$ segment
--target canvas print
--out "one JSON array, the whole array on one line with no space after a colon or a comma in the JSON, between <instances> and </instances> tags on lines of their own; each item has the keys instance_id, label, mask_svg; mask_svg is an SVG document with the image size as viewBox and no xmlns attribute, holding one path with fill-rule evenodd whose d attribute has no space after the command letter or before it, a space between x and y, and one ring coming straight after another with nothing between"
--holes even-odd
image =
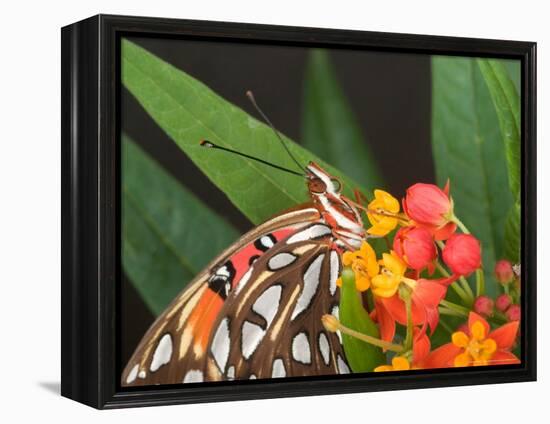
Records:
<instances>
[{"instance_id":1,"label":"canvas print","mask_svg":"<svg viewBox=\"0 0 550 424\"><path fill-rule=\"evenodd\" d=\"M479 366L512 366L520 364L521 273L520 252L520 62L511 60L344 49L330 49L206 41L130 37L121 40L121 241L122 281L119 293L120 316L118 325L120 384L124 387L358 374L374 379L383 373L398 371L420 373L435 369L471 370Z\"/></svg>"}]
</instances>

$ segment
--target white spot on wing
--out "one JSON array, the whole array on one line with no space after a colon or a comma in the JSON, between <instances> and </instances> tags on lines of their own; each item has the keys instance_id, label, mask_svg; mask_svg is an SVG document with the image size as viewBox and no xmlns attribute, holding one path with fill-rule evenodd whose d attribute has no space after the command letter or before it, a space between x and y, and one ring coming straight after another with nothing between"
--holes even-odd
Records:
<instances>
[{"instance_id":1,"label":"white spot on wing","mask_svg":"<svg viewBox=\"0 0 550 424\"><path fill-rule=\"evenodd\" d=\"M268 267L271 271L275 271L286 267L296 261L297 257L295 255L285 252L274 255L274 256L269 259L268 263Z\"/></svg>"},{"instance_id":2,"label":"white spot on wing","mask_svg":"<svg viewBox=\"0 0 550 424\"><path fill-rule=\"evenodd\" d=\"M229 380L233 380L235 377L235 367L233 365L228 368L226 375L228 379Z\"/></svg>"},{"instance_id":3,"label":"white spot on wing","mask_svg":"<svg viewBox=\"0 0 550 424\"><path fill-rule=\"evenodd\" d=\"M131 370L128 374L126 381L126 384L130 384L136 379L138 372L139 366L137 363Z\"/></svg>"},{"instance_id":4,"label":"white spot on wing","mask_svg":"<svg viewBox=\"0 0 550 424\"><path fill-rule=\"evenodd\" d=\"M252 373L249 377L249 379L253 380L251 379L257 379L257 377L253 374Z\"/></svg>"},{"instance_id":5,"label":"white spot on wing","mask_svg":"<svg viewBox=\"0 0 550 424\"><path fill-rule=\"evenodd\" d=\"M336 305L332 308L331 314L339 320L339 307L340 306ZM336 330L338 331L336 333L338 338L341 345L343 344L342 340L342 336L340 330Z\"/></svg>"},{"instance_id":6,"label":"white spot on wing","mask_svg":"<svg viewBox=\"0 0 550 424\"><path fill-rule=\"evenodd\" d=\"M186 374L183 380L183 383L187 383L202 382L204 381L204 379L202 371L198 370L191 370L186 373Z\"/></svg>"},{"instance_id":7,"label":"white spot on wing","mask_svg":"<svg viewBox=\"0 0 550 424\"><path fill-rule=\"evenodd\" d=\"M320 351L323 358L324 363L327 365L329 364L330 356L330 346L328 340L326 336L322 331L319 335L319 337L318 342Z\"/></svg>"},{"instance_id":8,"label":"white spot on wing","mask_svg":"<svg viewBox=\"0 0 550 424\"><path fill-rule=\"evenodd\" d=\"M332 250L330 254L330 282L329 286L330 294L333 295L335 294L337 285L336 284L339 272L340 262L338 254L335 250Z\"/></svg>"},{"instance_id":9,"label":"white spot on wing","mask_svg":"<svg viewBox=\"0 0 550 424\"><path fill-rule=\"evenodd\" d=\"M282 359L276 359L273 363L272 374L271 378L279 378L286 377L286 372L284 364Z\"/></svg>"},{"instance_id":10,"label":"white spot on wing","mask_svg":"<svg viewBox=\"0 0 550 424\"><path fill-rule=\"evenodd\" d=\"M304 285L301 293L296 303L296 305L291 316L291 321L293 319L308 307L318 288L320 280L320 272L325 254L320 254L309 266L304 274L303 279Z\"/></svg>"},{"instance_id":11,"label":"white spot on wing","mask_svg":"<svg viewBox=\"0 0 550 424\"><path fill-rule=\"evenodd\" d=\"M138 375L139 378L141 379L145 379L146 375L146 374L145 370L141 370Z\"/></svg>"},{"instance_id":12,"label":"white spot on wing","mask_svg":"<svg viewBox=\"0 0 550 424\"><path fill-rule=\"evenodd\" d=\"M261 245L268 249L274 246L273 240L268 236L262 236L260 240Z\"/></svg>"},{"instance_id":13,"label":"white spot on wing","mask_svg":"<svg viewBox=\"0 0 550 424\"><path fill-rule=\"evenodd\" d=\"M337 358L338 370L339 374L349 374L350 372L350 370L348 366L340 355L339 354Z\"/></svg>"},{"instance_id":14,"label":"white spot on wing","mask_svg":"<svg viewBox=\"0 0 550 424\"><path fill-rule=\"evenodd\" d=\"M211 351L214 358L218 366L222 373L224 373L228 358L230 345L229 330L229 323L227 318L224 318L220 323L216 331L212 342Z\"/></svg>"},{"instance_id":15,"label":"white spot on wing","mask_svg":"<svg viewBox=\"0 0 550 424\"><path fill-rule=\"evenodd\" d=\"M267 323L266 328L270 326L277 312L279 306L281 295L282 289L280 285L274 285L265 290L256 300L252 307L253 311L260 315L265 319Z\"/></svg>"},{"instance_id":16,"label":"white spot on wing","mask_svg":"<svg viewBox=\"0 0 550 424\"><path fill-rule=\"evenodd\" d=\"M242 344L241 348L244 359L248 359L253 354L265 334L265 332L260 326L255 324L248 321L244 321L242 328Z\"/></svg>"},{"instance_id":17,"label":"white spot on wing","mask_svg":"<svg viewBox=\"0 0 550 424\"><path fill-rule=\"evenodd\" d=\"M229 270L226 265L224 265L222 266L216 270L215 274L226 277L229 277L230 275L230 274Z\"/></svg>"},{"instance_id":18,"label":"white spot on wing","mask_svg":"<svg viewBox=\"0 0 550 424\"><path fill-rule=\"evenodd\" d=\"M288 238L286 242L287 244L291 244L303 241L319 238L323 236L331 234L332 230L328 226L321 224L315 224L295 234Z\"/></svg>"},{"instance_id":19,"label":"white spot on wing","mask_svg":"<svg viewBox=\"0 0 550 424\"><path fill-rule=\"evenodd\" d=\"M153 358L150 365L150 370L153 372L157 371L161 367L169 362L172 354L172 339L170 334L167 333L163 335L158 344L153 355Z\"/></svg>"},{"instance_id":20,"label":"white spot on wing","mask_svg":"<svg viewBox=\"0 0 550 424\"><path fill-rule=\"evenodd\" d=\"M302 332L302 333L297 334L294 338L292 342L292 355L295 360L304 364L311 364L311 352L308 338L306 334Z\"/></svg>"}]
</instances>

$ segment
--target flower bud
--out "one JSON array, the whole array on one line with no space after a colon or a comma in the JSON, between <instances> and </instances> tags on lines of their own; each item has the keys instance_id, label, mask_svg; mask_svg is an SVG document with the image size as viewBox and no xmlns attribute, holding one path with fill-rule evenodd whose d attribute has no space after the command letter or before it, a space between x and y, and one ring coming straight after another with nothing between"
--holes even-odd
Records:
<instances>
[{"instance_id":1,"label":"flower bud","mask_svg":"<svg viewBox=\"0 0 550 424\"><path fill-rule=\"evenodd\" d=\"M509 307L512 303L512 299L510 295L506 294L501 294L503 295L498 296L495 303L498 310L502 312L505 312Z\"/></svg>"},{"instance_id":2,"label":"flower bud","mask_svg":"<svg viewBox=\"0 0 550 424\"><path fill-rule=\"evenodd\" d=\"M417 223L425 225L439 228L448 223L453 211L452 203L448 195L448 184L445 188L445 192L434 184L417 183L407 189L406 196L403 200L403 208L408 217Z\"/></svg>"},{"instance_id":3,"label":"flower bud","mask_svg":"<svg viewBox=\"0 0 550 424\"><path fill-rule=\"evenodd\" d=\"M521 317L521 309L519 305L513 304L507 309L506 313L506 317L507 317L509 321L519 321Z\"/></svg>"},{"instance_id":4,"label":"flower bud","mask_svg":"<svg viewBox=\"0 0 550 424\"><path fill-rule=\"evenodd\" d=\"M465 276L469 275L481 266L481 249L479 241L473 236L469 234L453 234L447 241L443 250L442 256L445 263L455 275Z\"/></svg>"},{"instance_id":5,"label":"flower bud","mask_svg":"<svg viewBox=\"0 0 550 424\"><path fill-rule=\"evenodd\" d=\"M497 281L503 285L506 285L513 281L515 275L513 269L512 265L509 261L505 260L499 260L495 265L494 271Z\"/></svg>"},{"instance_id":6,"label":"flower bud","mask_svg":"<svg viewBox=\"0 0 550 424\"><path fill-rule=\"evenodd\" d=\"M432 235L426 228L416 227L403 227L395 234L393 245L393 249L401 259L403 259L409 268L420 271L427 267L431 273L435 267L433 263L437 256L437 252Z\"/></svg>"},{"instance_id":7,"label":"flower bud","mask_svg":"<svg viewBox=\"0 0 550 424\"><path fill-rule=\"evenodd\" d=\"M332 315L328 314L326 314L322 316L321 320L324 327L327 331L331 332L335 332L339 330L340 324L337 318Z\"/></svg>"},{"instance_id":8,"label":"flower bud","mask_svg":"<svg viewBox=\"0 0 550 424\"><path fill-rule=\"evenodd\" d=\"M494 311L494 300L487 296L480 296L475 299L473 307L475 312L482 316L487 317L491 316Z\"/></svg>"}]
</instances>

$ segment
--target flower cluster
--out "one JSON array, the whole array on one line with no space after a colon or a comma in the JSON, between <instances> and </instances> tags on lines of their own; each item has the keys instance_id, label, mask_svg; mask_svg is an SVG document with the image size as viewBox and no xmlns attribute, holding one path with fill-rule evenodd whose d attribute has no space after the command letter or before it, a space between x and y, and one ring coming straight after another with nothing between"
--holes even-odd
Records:
<instances>
[{"instance_id":1,"label":"flower cluster","mask_svg":"<svg viewBox=\"0 0 550 424\"><path fill-rule=\"evenodd\" d=\"M375 190L373 200L365 207L359 205L365 212L371 225L367 230L368 235L359 250L343 252L342 265L349 268L356 290L363 293L370 317L376 324L379 334L376 345L387 350L388 361L377 366L374 371L406 370L423 368L456 367L518 363L519 359L513 352L519 327L519 275L510 262L503 260L496 263L495 277L504 292L494 299L484 294L484 277L480 242L455 215L449 183L442 189L432 184L417 183L408 188L401 204L395 197L383 190ZM449 343L439 343L432 351L432 335L443 325ZM357 337L357 332L351 331L341 323L333 320L329 330L347 333ZM468 279L476 279L476 296ZM351 283L340 277L336 283L340 286ZM367 335L363 340L373 343L373 335ZM458 330L452 331L451 320ZM378 240L377 252L373 247ZM380 250L380 242L386 245Z\"/></svg>"}]
</instances>

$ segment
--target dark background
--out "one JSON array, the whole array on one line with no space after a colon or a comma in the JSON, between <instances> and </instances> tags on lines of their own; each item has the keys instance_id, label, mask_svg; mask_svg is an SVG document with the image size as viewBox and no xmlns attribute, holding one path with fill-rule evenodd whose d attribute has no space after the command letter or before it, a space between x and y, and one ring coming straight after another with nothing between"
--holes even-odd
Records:
<instances>
[{"instance_id":1,"label":"dark background","mask_svg":"<svg viewBox=\"0 0 550 424\"><path fill-rule=\"evenodd\" d=\"M375 156L387 185L386 189L399 198L413 181L435 181L430 141L431 89L430 56L340 49L331 49L330 54L338 79L362 129L365 138ZM245 95L246 90L252 90L257 100L277 128L297 142L301 139L303 81L308 52L308 48L220 42L173 40L149 38L131 38L134 42L206 84L221 96L257 117L255 111ZM121 102L121 126L123 131L139 144L169 172L213 209L226 216L229 221L243 233L253 226L204 175L146 113L130 93L123 88ZM121 293L121 362L125 364L154 318L137 294L128 278L124 274Z\"/></svg>"}]
</instances>

